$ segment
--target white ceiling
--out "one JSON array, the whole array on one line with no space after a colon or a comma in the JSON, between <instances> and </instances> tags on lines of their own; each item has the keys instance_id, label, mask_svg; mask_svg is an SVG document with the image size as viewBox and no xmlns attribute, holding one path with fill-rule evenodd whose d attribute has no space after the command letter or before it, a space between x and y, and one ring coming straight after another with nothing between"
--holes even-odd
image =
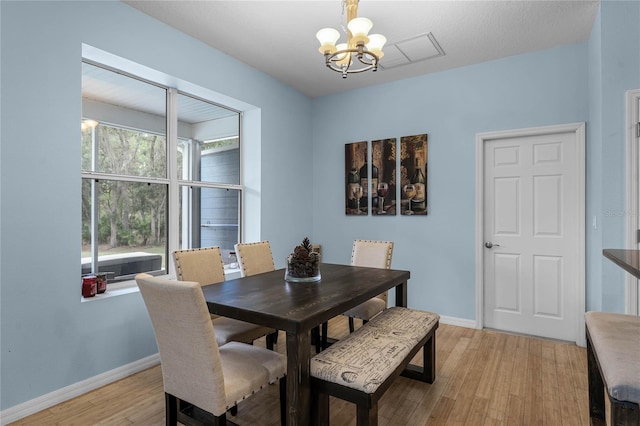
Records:
<instances>
[{"instance_id":1,"label":"white ceiling","mask_svg":"<svg viewBox=\"0 0 640 426\"><path fill-rule=\"evenodd\" d=\"M419 75L588 40L600 0L502 0L498 1L360 0L358 15L371 19L374 24L372 32L387 36L388 45L431 33L443 51L444 55L406 65L353 75L344 80L339 73L331 71L324 66L324 58L319 52L315 34L320 28L331 27L340 30L345 25L341 0L308 1L304 0L275 1L265 0L246 1L242 0L122 0L127 4L249 65L266 73L311 97L315 97L374 84L379 84ZM392 58L392 47L380 64L384 68L386 59Z\"/></svg>"}]
</instances>

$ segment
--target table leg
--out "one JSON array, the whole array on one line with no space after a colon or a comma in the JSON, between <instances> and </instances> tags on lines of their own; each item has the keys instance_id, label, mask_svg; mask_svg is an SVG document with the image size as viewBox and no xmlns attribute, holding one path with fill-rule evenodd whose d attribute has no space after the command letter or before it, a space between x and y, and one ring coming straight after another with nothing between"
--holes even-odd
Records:
<instances>
[{"instance_id":1,"label":"table leg","mask_svg":"<svg viewBox=\"0 0 640 426\"><path fill-rule=\"evenodd\" d=\"M306 426L310 424L310 405L311 401L310 388L310 369L309 365L310 355L310 332L305 332L298 334L287 332L286 337L287 363L287 415L286 424L289 426Z\"/></svg>"},{"instance_id":2,"label":"table leg","mask_svg":"<svg viewBox=\"0 0 640 426\"><path fill-rule=\"evenodd\" d=\"M407 282L405 281L404 283L400 284L395 287L396 292L395 293L395 302L396 306L403 307L407 307Z\"/></svg>"}]
</instances>

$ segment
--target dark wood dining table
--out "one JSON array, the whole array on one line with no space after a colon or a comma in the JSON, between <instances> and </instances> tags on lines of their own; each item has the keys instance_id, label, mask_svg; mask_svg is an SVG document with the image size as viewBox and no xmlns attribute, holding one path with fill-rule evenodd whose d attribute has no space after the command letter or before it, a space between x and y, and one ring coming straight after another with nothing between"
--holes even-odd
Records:
<instances>
[{"instance_id":1,"label":"dark wood dining table","mask_svg":"<svg viewBox=\"0 0 640 426\"><path fill-rule=\"evenodd\" d=\"M285 270L281 269L265 273L231 280L216 284L203 286L203 292L210 312L216 314L280 330L286 331L287 375L287 425L305 426L310 424L311 395L310 388L310 369L311 345L310 330L369 299L395 287L395 306L407 306L407 282L410 277L410 271L360 267L334 264L321 264L321 280L317 282L288 282L284 280Z\"/></svg>"},{"instance_id":2,"label":"dark wood dining table","mask_svg":"<svg viewBox=\"0 0 640 426\"><path fill-rule=\"evenodd\" d=\"M603 255L628 272L635 277L640 279L640 250L634 249L603 249Z\"/></svg>"}]
</instances>

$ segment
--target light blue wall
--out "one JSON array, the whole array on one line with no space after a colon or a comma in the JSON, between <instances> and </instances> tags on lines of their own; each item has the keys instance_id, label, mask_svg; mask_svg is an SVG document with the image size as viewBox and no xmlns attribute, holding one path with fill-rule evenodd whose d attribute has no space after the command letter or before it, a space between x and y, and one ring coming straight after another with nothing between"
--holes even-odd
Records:
<instances>
[{"instance_id":1,"label":"light blue wall","mask_svg":"<svg viewBox=\"0 0 640 426\"><path fill-rule=\"evenodd\" d=\"M626 118L625 105L625 94L627 90L640 88L640 1L603 1L598 19L594 26L599 26L599 32L593 34L590 42L599 45L600 72L595 90L599 90L599 103L590 105L598 122L595 127L594 141L596 145L594 152L601 161L600 176L596 175L601 179L601 210L594 212L601 221L600 233L601 247L594 245L590 248L596 249L592 256L602 259L601 249L625 247L625 227L628 213L635 215L639 212L626 212L625 187L625 149L626 143L625 122ZM624 271L606 259L602 261L601 305L595 305L605 311L624 312Z\"/></svg>"},{"instance_id":2,"label":"light blue wall","mask_svg":"<svg viewBox=\"0 0 640 426\"><path fill-rule=\"evenodd\" d=\"M322 245L325 261L348 262L352 241L356 238L394 240L393 268L411 269L409 306L436 311L442 315L471 320L475 320L475 252L476 134L482 132L588 121L587 74L587 44L578 44L540 52L522 55L321 98L314 100L313 124L315 195L314 240ZM342 208L344 193L344 143L418 134L429 133L428 199L431 213L426 217L346 217Z\"/></svg>"},{"instance_id":3,"label":"light blue wall","mask_svg":"<svg viewBox=\"0 0 640 426\"><path fill-rule=\"evenodd\" d=\"M261 158L252 159L253 151L246 152L249 176L260 172L261 220L250 225L262 238L271 239L277 266L283 266L287 251L311 231L310 218L299 214L302 200L289 194L310 194L311 180L307 166L312 154L310 142L311 101L293 89L142 14L120 2L1 2L1 144L1 262L0 266L1 352L0 409L5 409L158 352L146 310L138 293L85 303L80 302L80 175L81 59L83 42L177 79L162 82L188 90L185 81L253 107L249 117L257 118L262 127L246 132L261 144Z\"/></svg>"}]
</instances>

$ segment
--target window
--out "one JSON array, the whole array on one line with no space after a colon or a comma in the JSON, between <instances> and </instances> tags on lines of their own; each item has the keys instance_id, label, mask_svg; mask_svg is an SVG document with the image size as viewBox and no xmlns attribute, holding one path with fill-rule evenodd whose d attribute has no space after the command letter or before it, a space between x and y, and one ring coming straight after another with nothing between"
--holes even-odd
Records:
<instances>
[{"instance_id":1,"label":"window","mask_svg":"<svg viewBox=\"0 0 640 426\"><path fill-rule=\"evenodd\" d=\"M240 238L240 226L242 191L240 183L240 113L207 101L88 62L83 62L82 99L82 239L81 274L107 273L108 283L130 280L138 273L165 274L171 269L171 251L178 249L219 245L227 255Z\"/></svg>"}]
</instances>

